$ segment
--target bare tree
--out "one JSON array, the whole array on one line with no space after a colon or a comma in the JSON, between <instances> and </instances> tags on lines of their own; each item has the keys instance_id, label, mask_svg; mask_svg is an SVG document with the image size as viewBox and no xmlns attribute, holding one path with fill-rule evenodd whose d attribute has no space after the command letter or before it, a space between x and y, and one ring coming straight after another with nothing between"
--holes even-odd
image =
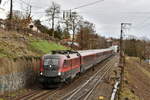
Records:
<instances>
[{"instance_id":1,"label":"bare tree","mask_svg":"<svg viewBox=\"0 0 150 100\"><path fill-rule=\"evenodd\" d=\"M98 36L95 34L94 35L95 31L95 27L93 23L86 21L82 21L81 23L80 21L80 26L78 30L77 36L77 40L80 45L80 49L94 49L96 47L97 43Z\"/></svg>"},{"instance_id":2,"label":"bare tree","mask_svg":"<svg viewBox=\"0 0 150 100\"><path fill-rule=\"evenodd\" d=\"M77 28L78 30L79 23L84 19L82 17L77 14L77 12L71 12L71 16L70 20L72 33L73 33L72 40L71 48L73 48L73 46L75 39L75 35Z\"/></svg>"},{"instance_id":3,"label":"bare tree","mask_svg":"<svg viewBox=\"0 0 150 100\"><path fill-rule=\"evenodd\" d=\"M134 36L130 36L130 37L125 40L124 39L125 47L125 53L129 56L139 57L141 60L144 59L149 59L150 55L150 50L149 52L150 47L149 43L146 38L141 40L142 39L138 39Z\"/></svg>"},{"instance_id":4,"label":"bare tree","mask_svg":"<svg viewBox=\"0 0 150 100\"><path fill-rule=\"evenodd\" d=\"M13 13L12 19L11 22L12 26L10 27L14 30L18 30L16 31L23 30L26 28L28 28L29 23L31 23L32 19L31 17L27 17L27 15L18 10L14 10ZM8 13L7 18L5 21L6 28L9 29L10 25L9 22L10 24L9 15Z\"/></svg>"},{"instance_id":5,"label":"bare tree","mask_svg":"<svg viewBox=\"0 0 150 100\"><path fill-rule=\"evenodd\" d=\"M53 32L52 35L54 38L54 29L55 23L55 19L58 18L58 17L60 13L60 5L54 2L52 2L52 4L46 11L46 13L49 18L49 19L51 22Z\"/></svg>"}]
</instances>

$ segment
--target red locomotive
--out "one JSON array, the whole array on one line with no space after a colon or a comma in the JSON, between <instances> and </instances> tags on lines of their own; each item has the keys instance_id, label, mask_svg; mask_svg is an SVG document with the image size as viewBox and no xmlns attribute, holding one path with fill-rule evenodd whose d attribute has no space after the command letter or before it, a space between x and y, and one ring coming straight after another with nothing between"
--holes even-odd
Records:
<instances>
[{"instance_id":1,"label":"red locomotive","mask_svg":"<svg viewBox=\"0 0 150 100\"><path fill-rule=\"evenodd\" d=\"M44 85L46 85L54 83L59 83L67 81L72 79L78 75L80 73L82 73L91 68L98 63L105 59L109 57L113 54L113 49L109 48L107 49L92 50L76 51L71 51L67 50L63 51L64 50L58 51L53 51L52 54L48 54L43 56L41 60L40 71L40 82Z\"/></svg>"}]
</instances>

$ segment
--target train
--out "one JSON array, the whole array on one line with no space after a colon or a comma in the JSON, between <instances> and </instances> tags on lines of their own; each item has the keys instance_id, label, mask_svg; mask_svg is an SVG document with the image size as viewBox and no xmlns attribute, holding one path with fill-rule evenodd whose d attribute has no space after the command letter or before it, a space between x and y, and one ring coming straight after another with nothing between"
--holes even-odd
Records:
<instances>
[{"instance_id":1,"label":"train","mask_svg":"<svg viewBox=\"0 0 150 100\"><path fill-rule=\"evenodd\" d=\"M51 54L47 54L43 56L42 57L40 63L40 75L39 82L44 86L51 84L61 83L74 79L77 75L81 75L79 74L83 73L89 69L95 67L93 66L108 58L114 54L114 50L111 48L107 48L105 49L87 50L76 51L68 50L60 50L52 51L52 53Z\"/></svg>"}]
</instances>

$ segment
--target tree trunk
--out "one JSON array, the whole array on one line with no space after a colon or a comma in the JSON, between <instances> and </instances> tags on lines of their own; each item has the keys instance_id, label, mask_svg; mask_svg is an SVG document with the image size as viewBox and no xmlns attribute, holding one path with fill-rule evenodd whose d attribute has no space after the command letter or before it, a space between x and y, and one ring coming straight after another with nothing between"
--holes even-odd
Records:
<instances>
[{"instance_id":1,"label":"tree trunk","mask_svg":"<svg viewBox=\"0 0 150 100\"><path fill-rule=\"evenodd\" d=\"M55 19L54 21L54 16L53 14L52 21L52 36L54 39L54 23Z\"/></svg>"}]
</instances>

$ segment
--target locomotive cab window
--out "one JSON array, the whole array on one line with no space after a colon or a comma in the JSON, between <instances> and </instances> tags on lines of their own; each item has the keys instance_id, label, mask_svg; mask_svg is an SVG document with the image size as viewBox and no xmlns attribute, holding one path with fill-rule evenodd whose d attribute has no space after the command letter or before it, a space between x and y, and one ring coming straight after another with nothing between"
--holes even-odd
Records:
<instances>
[{"instance_id":1,"label":"locomotive cab window","mask_svg":"<svg viewBox=\"0 0 150 100\"><path fill-rule=\"evenodd\" d=\"M51 58L52 59L45 59L44 61L44 65L58 65L59 61L59 59L55 59Z\"/></svg>"}]
</instances>

